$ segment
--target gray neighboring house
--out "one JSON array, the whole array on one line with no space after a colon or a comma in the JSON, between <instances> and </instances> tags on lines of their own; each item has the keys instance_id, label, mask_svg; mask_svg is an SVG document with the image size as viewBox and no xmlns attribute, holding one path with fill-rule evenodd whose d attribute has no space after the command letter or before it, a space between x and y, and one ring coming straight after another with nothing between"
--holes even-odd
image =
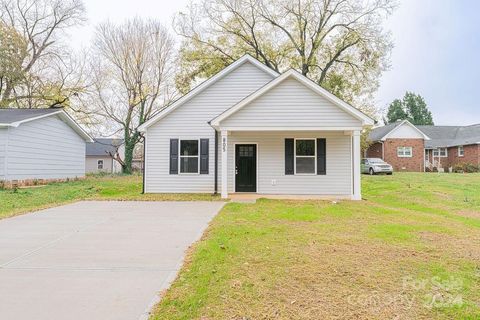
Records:
<instances>
[{"instance_id":1,"label":"gray neighboring house","mask_svg":"<svg viewBox=\"0 0 480 320\"><path fill-rule=\"evenodd\" d=\"M10 182L15 181L19 184L28 184L35 180L59 180L85 176L85 148L86 142L93 142L92 138L63 110L58 108L49 109L0 109L0 181Z\"/></svg>"},{"instance_id":2,"label":"gray neighboring house","mask_svg":"<svg viewBox=\"0 0 480 320\"><path fill-rule=\"evenodd\" d=\"M113 155L117 152L122 156L124 152L123 139L101 138L95 138L93 143L87 143L86 148L86 173L98 173L102 172L109 173L121 173L122 169L120 163L114 159L112 155Z\"/></svg>"},{"instance_id":3,"label":"gray neighboring house","mask_svg":"<svg viewBox=\"0 0 480 320\"><path fill-rule=\"evenodd\" d=\"M360 171L360 134L364 126L371 126L375 122L369 117L294 70L279 74L247 54L164 109L138 129L145 133L144 192L149 193L221 193L222 198L227 198L230 193L249 193L279 195L312 195L361 200Z\"/></svg>"}]
</instances>

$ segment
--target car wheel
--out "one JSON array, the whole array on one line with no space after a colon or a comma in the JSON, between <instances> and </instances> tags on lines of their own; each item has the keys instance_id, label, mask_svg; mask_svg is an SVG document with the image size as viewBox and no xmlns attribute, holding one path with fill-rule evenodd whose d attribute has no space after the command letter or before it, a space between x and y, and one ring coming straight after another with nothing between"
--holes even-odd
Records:
<instances>
[{"instance_id":1,"label":"car wheel","mask_svg":"<svg viewBox=\"0 0 480 320\"><path fill-rule=\"evenodd\" d=\"M370 168L369 170L369 174L372 175L376 174L375 173L373 169L374 168Z\"/></svg>"},{"instance_id":2,"label":"car wheel","mask_svg":"<svg viewBox=\"0 0 480 320\"><path fill-rule=\"evenodd\" d=\"M390 172L388 173L386 174L388 175L392 175L394 173Z\"/></svg>"}]
</instances>

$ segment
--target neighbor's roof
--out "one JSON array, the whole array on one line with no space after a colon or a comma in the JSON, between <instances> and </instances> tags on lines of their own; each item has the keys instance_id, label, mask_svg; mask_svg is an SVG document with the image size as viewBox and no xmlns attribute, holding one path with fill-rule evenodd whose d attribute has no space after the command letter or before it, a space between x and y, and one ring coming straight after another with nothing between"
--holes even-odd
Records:
<instances>
[{"instance_id":1,"label":"neighbor's roof","mask_svg":"<svg viewBox=\"0 0 480 320\"><path fill-rule=\"evenodd\" d=\"M431 137L431 140L425 143L426 148L447 147L463 145L476 144L480 144L480 124L473 124L475 125L463 126L425 126L421 125L417 126L420 130L426 134Z\"/></svg>"},{"instance_id":2,"label":"neighbor's roof","mask_svg":"<svg viewBox=\"0 0 480 320\"><path fill-rule=\"evenodd\" d=\"M425 147L428 148L447 147L463 145L476 144L480 144L480 124L474 124L476 125L464 126L445 126L423 125L414 126L417 128L427 136L431 139L429 140L425 139ZM372 141L379 141L404 122L402 121L398 121L381 127L374 128L370 133L368 138Z\"/></svg>"},{"instance_id":3,"label":"neighbor's roof","mask_svg":"<svg viewBox=\"0 0 480 320\"><path fill-rule=\"evenodd\" d=\"M62 109L48 108L50 109L0 109L0 126L15 126L16 123L21 122L27 120L32 120L41 117L46 116L57 113Z\"/></svg>"},{"instance_id":4,"label":"neighbor's roof","mask_svg":"<svg viewBox=\"0 0 480 320\"><path fill-rule=\"evenodd\" d=\"M390 124L378 127L372 129L369 135L369 140L374 141L378 141L382 140L383 137L389 133L394 129L399 126L402 122L403 121L396 121L398 122L390 123Z\"/></svg>"},{"instance_id":5,"label":"neighbor's roof","mask_svg":"<svg viewBox=\"0 0 480 320\"><path fill-rule=\"evenodd\" d=\"M125 141L123 139L99 138L95 138L93 143L88 143L86 146L86 156L105 156L115 152L118 146L122 145Z\"/></svg>"},{"instance_id":6,"label":"neighbor's roof","mask_svg":"<svg viewBox=\"0 0 480 320\"><path fill-rule=\"evenodd\" d=\"M9 108L4 109L0 109L0 127L17 127L24 123L47 117L56 115L64 122L68 125L79 135L87 142L93 142L93 140L83 128L71 117L61 108L37 109Z\"/></svg>"}]
</instances>

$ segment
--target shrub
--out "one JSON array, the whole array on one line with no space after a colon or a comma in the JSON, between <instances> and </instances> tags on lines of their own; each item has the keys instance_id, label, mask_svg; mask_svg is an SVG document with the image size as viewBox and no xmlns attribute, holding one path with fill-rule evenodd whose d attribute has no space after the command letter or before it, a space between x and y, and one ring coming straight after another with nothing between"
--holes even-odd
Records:
<instances>
[{"instance_id":1,"label":"shrub","mask_svg":"<svg viewBox=\"0 0 480 320\"><path fill-rule=\"evenodd\" d=\"M460 173L471 173L480 172L480 166L475 165L470 163L458 163L453 166L453 172Z\"/></svg>"}]
</instances>

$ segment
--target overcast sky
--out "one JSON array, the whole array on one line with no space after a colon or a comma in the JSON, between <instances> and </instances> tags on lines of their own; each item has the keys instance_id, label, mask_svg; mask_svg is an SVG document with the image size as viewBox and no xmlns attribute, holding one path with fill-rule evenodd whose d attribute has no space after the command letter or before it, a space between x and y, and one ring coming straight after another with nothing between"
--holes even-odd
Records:
<instances>
[{"instance_id":1,"label":"overcast sky","mask_svg":"<svg viewBox=\"0 0 480 320\"><path fill-rule=\"evenodd\" d=\"M391 69L382 76L381 83L376 102L380 108L386 108L393 99L402 97L406 90L421 94L426 100L433 114L435 124L446 125L466 125L480 122L480 105L476 96L480 89L480 23L478 19L478 13L480 9L480 0L400 0L400 6L386 23L386 29L392 32L395 45L391 58ZM117 0L84 0L89 20L86 25L72 31L71 38L74 46L78 48L89 43L96 24L105 20L118 21L135 16L153 17L162 21L170 28L173 14L185 8L188 0L137 0L133 1Z\"/></svg>"}]
</instances>

